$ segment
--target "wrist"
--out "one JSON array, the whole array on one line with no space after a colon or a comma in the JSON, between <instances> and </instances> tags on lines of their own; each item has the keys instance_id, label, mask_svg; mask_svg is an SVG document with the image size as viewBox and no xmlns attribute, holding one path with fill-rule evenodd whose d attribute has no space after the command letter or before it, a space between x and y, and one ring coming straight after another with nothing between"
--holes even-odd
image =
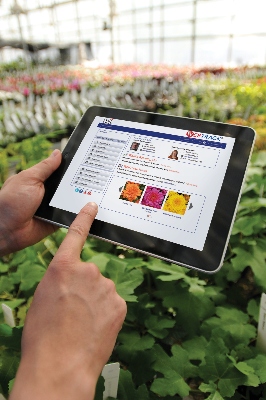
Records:
<instances>
[{"instance_id":1,"label":"wrist","mask_svg":"<svg viewBox=\"0 0 266 400\"><path fill-rule=\"evenodd\" d=\"M85 374L82 368L73 365L71 359L68 360L70 361L59 368L55 368L51 365L34 365L34 363L22 359L16 376L15 381L9 400L48 400L56 400L60 399L69 400L93 400L94 397L97 380L89 374Z\"/></svg>"},{"instance_id":2,"label":"wrist","mask_svg":"<svg viewBox=\"0 0 266 400\"><path fill-rule=\"evenodd\" d=\"M8 235L7 233L0 224L0 257L2 257L10 253L10 243L8 239Z\"/></svg>"},{"instance_id":3,"label":"wrist","mask_svg":"<svg viewBox=\"0 0 266 400\"><path fill-rule=\"evenodd\" d=\"M0 257L7 255L16 251L16 247L14 239L14 235L7 229L5 229L0 223Z\"/></svg>"},{"instance_id":4,"label":"wrist","mask_svg":"<svg viewBox=\"0 0 266 400\"><path fill-rule=\"evenodd\" d=\"M4 203L0 197L0 210L2 211L1 215L0 224L0 257L10 254L12 252L14 237L11 227L8 226L8 222L9 218L7 217L8 211L5 202ZM10 225L10 220L9 223Z\"/></svg>"}]
</instances>

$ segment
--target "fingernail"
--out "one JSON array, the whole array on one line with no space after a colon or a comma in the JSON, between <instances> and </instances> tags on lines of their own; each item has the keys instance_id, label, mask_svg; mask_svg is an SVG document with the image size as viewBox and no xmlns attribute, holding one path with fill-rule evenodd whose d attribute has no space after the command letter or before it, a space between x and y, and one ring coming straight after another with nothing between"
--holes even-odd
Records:
<instances>
[{"instance_id":1,"label":"fingernail","mask_svg":"<svg viewBox=\"0 0 266 400\"><path fill-rule=\"evenodd\" d=\"M94 202L90 202L86 205L89 206L91 208L98 209L98 205Z\"/></svg>"},{"instance_id":2,"label":"fingernail","mask_svg":"<svg viewBox=\"0 0 266 400\"><path fill-rule=\"evenodd\" d=\"M51 153L50 157L55 157L60 153L61 153L59 149L56 149Z\"/></svg>"}]
</instances>

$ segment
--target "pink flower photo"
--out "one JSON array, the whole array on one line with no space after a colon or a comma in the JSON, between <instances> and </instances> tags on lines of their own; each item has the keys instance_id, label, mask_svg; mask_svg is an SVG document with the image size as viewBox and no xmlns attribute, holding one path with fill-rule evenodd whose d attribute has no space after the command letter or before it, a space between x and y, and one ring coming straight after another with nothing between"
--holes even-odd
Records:
<instances>
[{"instance_id":1,"label":"pink flower photo","mask_svg":"<svg viewBox=\"0 0 266 400\"><path fill-rule=\"evenodd\" d=\"M141 204L147 206L159 209L161 208L162 204L167 193L167 190L150 186L148 186L145 191L144 195L141 201Z\"/></svg>"}]
</instances>

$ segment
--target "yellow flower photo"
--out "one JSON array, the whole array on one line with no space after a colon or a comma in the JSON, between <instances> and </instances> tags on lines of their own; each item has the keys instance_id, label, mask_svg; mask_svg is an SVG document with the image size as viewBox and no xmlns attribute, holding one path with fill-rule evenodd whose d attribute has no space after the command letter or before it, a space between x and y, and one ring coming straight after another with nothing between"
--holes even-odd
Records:
<instances>
[{"instance_id":1,"label":"yellow flower photo","mask_svg":"<svg viewBox=\"0 0 266 400\"><path fill-rule=\"evenodd\" d=\"M172 191L169 191L167 198L162 209L166 211L182 215L184 215L190 198L190 195L180 193Z\"/></svg>"}]
</instances>

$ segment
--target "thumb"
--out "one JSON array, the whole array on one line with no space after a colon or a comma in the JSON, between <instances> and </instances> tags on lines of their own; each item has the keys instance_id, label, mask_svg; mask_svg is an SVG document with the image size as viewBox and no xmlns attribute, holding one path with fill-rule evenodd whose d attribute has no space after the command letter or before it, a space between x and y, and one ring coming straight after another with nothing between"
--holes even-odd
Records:
<instances>
[{"instance_id":1,"label":"thumb","mask_svg":"<svg viewBox=\"0 0 266 400\"><path fill-rule=\"evenodd\" d=\"M61 150L55 149L50 156L27 170L31 175L31 177L35 178L36 179L40 182L44 182L59 166L61 162L62 158L62 155L60 151Z\"/></svg>"}]
</instances>

